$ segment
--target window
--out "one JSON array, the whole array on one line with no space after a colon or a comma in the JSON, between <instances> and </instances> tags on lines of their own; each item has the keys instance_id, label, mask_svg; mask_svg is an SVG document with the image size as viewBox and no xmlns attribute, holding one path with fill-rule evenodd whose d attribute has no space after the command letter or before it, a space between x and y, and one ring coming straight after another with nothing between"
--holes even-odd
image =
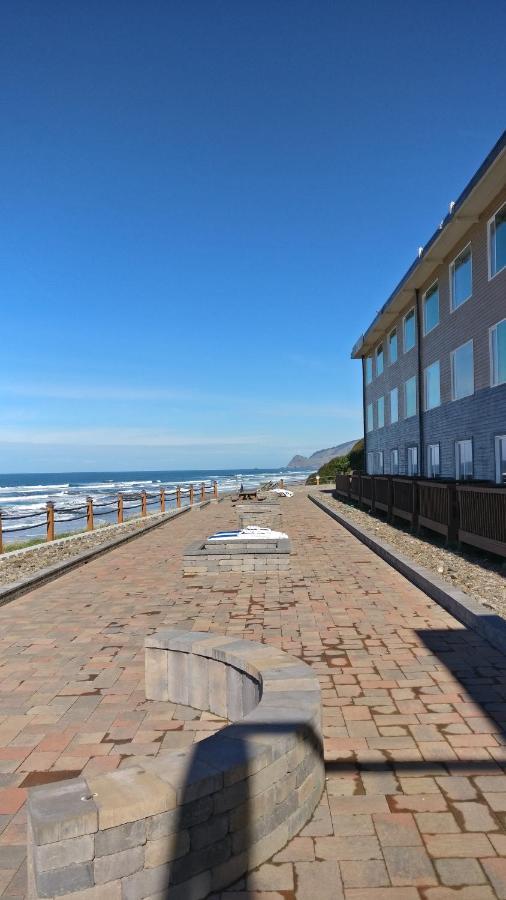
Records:
<instances>
[{"instance_id":1,"label":"window","mask_svg":"<svg viewBox=\"0 0 506 900\"><path fill-rule=\"evenodd\" d=\"M495 448L496 470L496 479L497 483L504 484L506 483L506 435L500 435L495 438Z\"/></svg>"},{"instance_id":2,"label":"window","mask_svg":"<svg viewBox=\"0 0 506 900\"><path fill-rule=\"evenodd\" d=\"M418 446L412 446L407 448L407 474L412 476L418 475Z\"/></svg>"},{"instance_id":3,"label":"window","mask_svg":"<svg viewBox=\"0 0 506 900\"><path fill-rule=\"evenodd\" d=\"M441 401L440 398L440 364L438 360L425 369L424 376L425 402L425 409L429 410L439 406Z\"/></svg>"},{"instance_id":4,"label":"window","mask_svg":"<svg viewBox=\"0 0 506 900\"><path fill-rule=\"evenodd\" d=\"M405 317L404 320L404 352L407 352L415 346L416 338L415 313L413 308Z\"/></svg>"},{"instance_id":5,"label":"window","mask_svg":"<svg viewBox=\"0 0 506 900\"><path fill-rule=\"evenodd\" d=\"M371 450L367 454L367 473L370 474L374 474L374 454Z\"/></svg>"},{"instance_id":6,"label":"window","mask_svg":"<svg viewBox=\"0 0 506 900\"><path fill-rule=\"evenodd\" d=\"M366 357L365 362L365 372L366 384L371 383L372 379L372 357Z\"/></svg>"},{"instance_id":7,"label":"window","mask_svg":"<svg viewBox=\"0 0 506 900\"><path fill-rule=\"evenodd\" d=\"M384 427L384 397L380 397L377 401L377 427L380 428Z\"/></svg>"},{"instance_id":8,"label":"window","mask_svg":"<svg viewBox=\"0 0 506 900\"><path fill-rule=\"evenodd\" d=\"M471 245L469 244L455 259L450 266L450 289L451 307L452 311L456 309L472 296L472 260Z\"/></svg>"},{"instance_id":9,"label":"window","mask_svg":"<svg viewBox=\"0 0 506 900\"><path fill-rule=\"evenodd\" d=\"M389 363L392 364L396 362L398 357L397 338L397 330L393 329L389 336Z\"/></svg>"},{"instance_id":10,"label":"window","mask_svg":"<svg viewBox=\"0 0 506 900\"><path fill-rule=\"evenodd\" d=\"M384 366L383 345L384 344L380 344L376 351L376 375L378 376L383 373Z\"/></svg>"},{"instance_id":11,"label":"window","mask_svg":"<svg viewBox=\"0 0 506 900\"><path fill-rule=\"evenodd\" d=\"M440 476L440 448L439 444L430 444L427 448L427 474L429 478L434 478Z\"/></svg>"},{"instance_id":12,"label":"window","mask_svg":"<svg viewBox=\"0 0 506 900\"><path fill-rule=\"evenodd\" d=\"M378 450L376 454L376 467L375 474L384 474L384 454L382 450Z\"/></svg>"},{"instance_id":13,"label":"window","mask_svg":"<svg viewBox=\"0 0 506 900\"><path fill-rule=\"evenodd\" d=\"M473 472L473 452L472 441L468 439L468 440L457 441L455 445L456 469L456 478L459 480L463 480L472 478Z\"/></svg>"},{"instance_id":14,"label":"window","mask_svg":"<svg viewBox=\"0 0 506 900\"><path fill-rule=\"evenodd\" d=\"M367 406L367 431L370 432L372 431L374 426L373 423L373 405L374 404L370 403Z\"/></svg>"},{"instance_id":15,"label":"window","mask_svg":"<svg viewBox=\"0 0 506 900\"><path fill-rule=\"evenodd\" d=\"M439 289L438 282L434 283L423 296L423 312L424 332L425 336L439 324Z\"/></svg>"},{"instance_id":16,"label":"window","mask_svg":"<svg viewBox=\"0 0 506 900\"><path fill-rule=\"evenodd\" d=\"M497 213L492 218L488 224L489 262L489 278L493 277L506 267L506 202Z\"/></svg>"},{"instance_id":17,"label":"window","mask_svg":"<svg viewBox=\"0 0 506 900\"><path fill-rule=\"evenodd\" d=\"M399 475L399 453L398 449L391 450L390 459L391 475Z\"/></svg>"},{"instance_id":18,"label":"window","mask_svg":"<svg viewBox=\"0 0 506 900\"><path fill-rule=\"evenodd\" d=\"M398 422L398 388L395 388L390 391L390 423L392 424Z\"/></svg>"},{"instance_id":19,"label":"window","mask_svg":"<svg viewBox=\"0 0 506 900\"><path fill-rule=\"evenodd\" d=\"M457 400L470 395L474 394L474 366L473 341L472 340L452 351L451 358L452 388L452 399Z\"/></svg>"},{"instance_id":20,"label":"window","mask_svg":"<svg viewBox=\"0 0 506 900\"><path fill-rule=\"evenodd\" d=\"M490 329L490 346L491 368L491 385L496 386L506 382L506 318Z\"/></svg>"},{"instance_id":21,"label":"window","mask_svg":"<svg viewBox=\"0 0 506 900\"><path fill-rule=\"evenodd\" d=\"M406 381L404 386L405 390L405 419L415 415L417 410L416 389L416 376L414 376Z\"/></svg>"}]
</instances>

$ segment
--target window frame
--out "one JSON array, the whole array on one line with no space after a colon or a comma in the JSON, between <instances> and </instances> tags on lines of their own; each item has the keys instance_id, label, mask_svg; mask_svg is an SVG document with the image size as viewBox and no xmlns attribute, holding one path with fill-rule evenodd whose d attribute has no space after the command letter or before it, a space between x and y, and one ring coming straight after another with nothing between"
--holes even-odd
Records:
<instances>
[{"instance_id":1,"label":"window frame","mask_svg":"<svg viewBox=\"0 0 506 900\"><path fill-rule=\"evenodd\" d=\"M382 396L378 397L376 403L377 425L378 429L385 427L385 398L383 394ZM380 401L382 401L382 422L380 425Z\"/></svg>"},{"instance_id":2,"label":"window frame","mask_svg":"<svg viewBox=\"0 0 506 900\"><path fill-rule=\"evenodd\" d=\"M372 401L367 404L366 411L366 433L372 433L374 430L374 405ZM369 427L369 409L371 412L371 427Z\"/></svg>"},{"instance_id":3,"label":"window frame","mask_svg":"<svg viewBox=\"0 0 506 900\"><path fill-rule=\"evenodd\" d=\"M424 411L426 412L438 408L441 404L441 369L440 360L438 359L432 363L425 367L423 372L424 378ZM437 403L431 406L428 405L427 374L429 369L437 365L438 366L439 378L439 399ZM474 359L474 351L473 353L473 361Z\"/></svg>"},{"instance_id":4,"label":"window frame","mask_svg":"<svg viewBox=\"0 0 506 900\"><path fill-rule=\"evenodd\" d=\"M398 353L399 349L398 344L398 330L396 325L389 333L388 336L388 365L394 365L398 360ZM392 360L391 355L391 337L395 332L395 336L396 342L395 344L396 348L396 355L394 360Z\"/></svg>"},{"instance_id":5,"label":"window frame","mask_svg":"<svg viewBox=\"0 0 506 900\"><path fill-rule=\"evenodd\" d=\"M416 316L415 308L414 306L406 312L403 318L403 354L405 354L416 348L417 343L417 339ZM414 341L413 345L406 349L406 321L411 315L412 313L413 315L414 337Z\"/></svg>"},{"instance_id":6,"label":"window frame","mask_svg":"<svg viewBox=\"0 0 506 900\"><path fill-rule=\"evenodd\" d=\"M384 451L381 449L376 450L376 455L375 474L382 475L384 474ZM381 459L381 465L379 464Z\"/></svg>"},{"instance_id":7,"label":"window frame","mask_svg":"<svg viewBox=\"0 0 506 900\"><path fill-rule=\"evenodd\" d=\"M367 451L367 462L366 460L367 468L367 474L372 475L374 474L374 451ZM371 461L371 465L370 467L370 463Z\"/></svg>"},{"instance_id":8,"label":"window frame","mask_svg":"<svg viewBox=\"0 0 506 900\"><path fill-rule=\"evenodd\" d=\"M440 442L435 443L427 444L427 477L433 479L437 478L441 476L441 455ZM437 447L438 453L438 471L437 475L431 474L432 461L431 460L431 453L432 449Z\"/></svg>"},{"instance_id":9,"label":"window frame","mask_svg":"<svg viewBox=\"0 0 506 900\"><path fill-rule=\"evenodd\" d=\"M384 365L385 361L384 356L384 344L382 340L376 348L375 353L375 374L378 378L384 371ZM382 365L381 371L378 370L378 361L379 351L381 347Z\"/></svg>"},{"instance_id":10,"label":"window frame","mask_svg":"<svg viewBox=\"0 0 506 900\"><path fill-rule=\"evenodd\" d=\"M423 335L424 337L430 333L438 327L440 323L440 306L439 283L439 279L436 279L427 289L423 294L422 298L423 322ZM438 319L437 323L427 330L426 315L426 303L428 295L432 291L431 295L436 292L431 290L436 286L438 298Z\"/></svg>"},{"instance_id":11,"label":"window frame","mask_svg":"<svg viewBox=\"0 0 506 900\"><path fill-rule=\"evenodd\" d=\"M450 353L451 384L451 398L453 402L470 397L475 395L475 382L474 359L474 340L472 338L455 348ZM471 393L463 395L462 397L455 397L455 370L454 366L455 354L461 349L470 344L472 347L472 356L473 364L472 369L473 385L473 389Z\"/></svg>"},{"instance_id":12,"label":"window frame","mask_svg":"<svg viewBox=\"0 0 506 900\"><path fill-rule=\"evenodd\" d=\"M406 449L406 470L409 477L415 477L419 476L419 462L418 445L408 445ZM412 450L416 451L416 472L412 473L409 472L410 458L410 451L414 451Z\"/></svg>"},{"instance_id":13,"label":"window frame","mask_svg":"<svg viewBox=\"0 0 506 900\"><path fill-rule=\"evenodd\" d=\"M494 450L495 472L495 480L497 484L504 484L505 482L500 478L500 474L499 453L499 442L503 440L506 441L506 433L504 434L499 434L494 436Z\"/></svg>"},{"instance_id":14,"label":"window frame","mask_svg":"<svg viewBox=\"0 0 506 900\"><path fill-rule=\"evenodd\" d=\"M399 419L399 391L398 387L393 387L389 392L389 421L390 425L398 423ZM395 420L392 417L392 395L395 390L397 397L397 406L396 410L397 414Z\"/></svg>"},{"instance_id":15,"label":"window frame","mask_svg":"<svg viewBox=\"0 0 506 900\"><path fill-rule=\"evenodd\" d=\"M399 449L397 448L392 448L390 451L390 467L391 471L390 474L394 475L394 476L399 474L400 465L399 458ZM397 454L397 463L396 461L397 470L395 473L393 470L392 456L393 452Z\"/></svg>"},{"instance_id":16,"label":"window frame","mask_svg":"<svg viewBox=\"0 0 506 900\"><path fill-rule=\"evenodd\" d=\"M472 438L464 438L462 439L455 440L454 445L455 471L455 476L457 481L463 481L472 480L474 477L474 447ZM459 474L458 457L458 447L463 444L469 444L471 448L471 464L472 470L471 475L467 477L463 477Z\"/></svg>"},{"instance_id":17,"label":"window frame","mask_svg":"<svg viewBox=\"0 0 506 900\"><path fill-rule=\"evenodd\" d=\"M493 352L494 344L494 340L493 335L499 325L506 323L506 317L489 327L489 347L490 369L490 388L498 387L506 383L506 379L502 381L494 381L494 356ZM499 369L497 359L497 370Z\"/></svg>"},{"instance_id":18,"label":"window frame","mask_svg":"<svg viewBox=\"0 0 506 900\"><path fill-rule=\"evenodd\" d=\"M418 412L417 383L417 376L416 374L405 380L404 385L404 419L408 419L416 416ZM414 380L415 386L415 408L413 412L408 415L407 393L406 388L408 383Z\"/></svg>"},{"instance_id":19,"label":"window frame","mask_svg":"<svg viewBox=\"0 0 506 900\"><path fill-rule=\"evenodd\" d=\"M449 265L449 289L450 313L453 313L464 305L473 295L473 262L472 243L470 240L456 255ZM456 306L454 306L454 301L453 276L455 263L464 253L469 248L471 248L470 253L471 277L471 293Z\"/></svg>"},{"instance_id":20,"label":"window frame","mask_svg":"<svg viewBox=\"0 0 506 900\"><path fill-rule=\"evenodd\" d=\"M491 231L491 227L497 216L506 206L506 200L501 205L490 218L487 223L487 248L488 270L488 281L493 280L497 275L506 270L506 263L494 273L492 273L492 252Z\"/></svg>"}]
</instances>

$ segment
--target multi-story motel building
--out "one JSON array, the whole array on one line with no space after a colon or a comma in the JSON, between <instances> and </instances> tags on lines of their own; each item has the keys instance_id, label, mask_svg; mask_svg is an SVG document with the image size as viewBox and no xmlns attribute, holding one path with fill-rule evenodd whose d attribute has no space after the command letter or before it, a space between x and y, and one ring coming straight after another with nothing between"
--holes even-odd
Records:
<instances>
[{"instance_id":1,"label":"multi-story motel building","mask_svg":"<svg viewBox=\"0 0 506 900\"><path fill-rule=\"evenodd\" d=\"M365 445L367 472L407 475L506 482L506 132L504 133L448 213L369 327L353 347L352 358L362 359Z\"/></svg>"}]
</instances>

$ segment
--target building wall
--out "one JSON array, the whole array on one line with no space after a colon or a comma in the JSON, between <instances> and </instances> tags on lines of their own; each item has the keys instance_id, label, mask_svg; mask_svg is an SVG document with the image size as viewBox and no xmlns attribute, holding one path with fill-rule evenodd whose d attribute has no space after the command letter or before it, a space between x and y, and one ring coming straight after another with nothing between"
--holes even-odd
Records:
<instances>
[{"instance_id":1,"label":"building wall","mask_svg":"<svg viewBox=\"0 0 506 900\"><path fill-rule=\"evenodd\" d=\"M420 343L422 395L424 369L436 360L440 361L441 391L441 406L422 413L423 449L419 447L419 463L422 472L426 474L426 446L431 443L440 443L441 475L455 477L455 441L469 438L473 440L474 477L481 479L495 479L494 439L496 435L506 433L506 385L491 388L490 381L489 329L506 316L506 269L488 281L488 259L487 222L506 199L506 187L482 214L477 223L472 223L467 233L422 287L419 294L421 324L423 329L423 294L437 279L439 283L439 325L425 336L416 333ZM407 446L420 443L419 417L404 419L404 381L418 372L417 346L404 355L402 327L403 317L415 302L412 296L407 301L402 314L384 334L384 372L365 387L365 403L374 402L374 431L366 434L366 452L382 449L384 453L385 472L390 472L390 449L399 448L399 472L406 474ZM451 352L469 339L473 339L475 394L456 401L451 400ZM470 241L472 249L472 297L452 312L450 308L450 263ZM399 387L399 422L391 426L388 393L392 387ZM388 356L388 333L396 326L398 335L398 361L390 366ZM385 428L377 429L377 398L385 395Z\"/></svg>"}]
</instances>

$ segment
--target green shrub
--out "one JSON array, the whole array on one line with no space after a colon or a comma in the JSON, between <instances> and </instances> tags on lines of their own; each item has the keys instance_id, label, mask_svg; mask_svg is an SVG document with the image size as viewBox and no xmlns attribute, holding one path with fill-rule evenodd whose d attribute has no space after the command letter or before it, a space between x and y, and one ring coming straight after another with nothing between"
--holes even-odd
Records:
<instances>
[{"instance_id":1,"label":"green shrub","mask_svg":"<svg viewBox=\"0 0 506 900\"><path fill-rule=\"evenodd\" d=\"M320 476L320 483L335 483L335 478L337 473L348 473L352 471L363 471L364 455L364 442L362 438L353 447L347 455L335 457L321 467L317 472L310 475L306 481L307 486L316 484L316 476Z\"/></svg>"}]
</instances>

